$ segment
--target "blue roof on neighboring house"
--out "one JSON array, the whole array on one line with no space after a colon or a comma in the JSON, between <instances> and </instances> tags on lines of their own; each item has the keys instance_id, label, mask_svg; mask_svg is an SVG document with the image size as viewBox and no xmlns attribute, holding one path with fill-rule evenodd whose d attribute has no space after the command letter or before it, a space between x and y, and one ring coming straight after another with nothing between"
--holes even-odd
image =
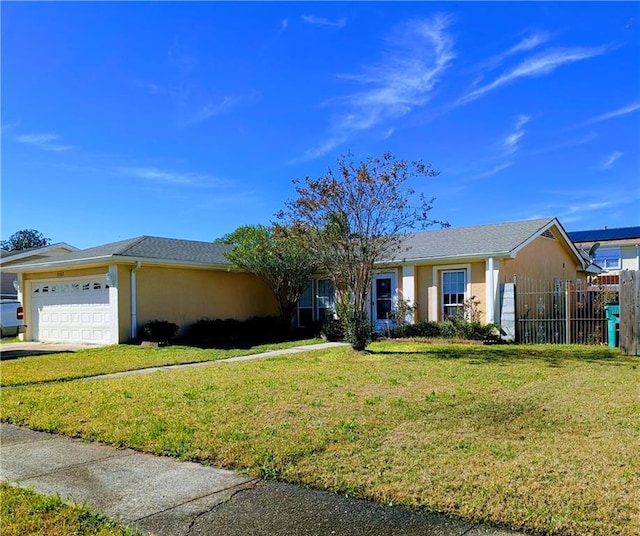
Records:
<instances>
[{"instance_id":1,"label":"blue roof on neighboring house","mask_svg":"<svg viewBox=\"0 0 640 536\"><path fill-rule=\"evenodd\" d=\"M617 228L607 229L607 228L591 230L569 232L567 233L574 243L620 240L631 239L640 239L640 227L625 227L621 228Z\"/></svg>"}]
</instances>

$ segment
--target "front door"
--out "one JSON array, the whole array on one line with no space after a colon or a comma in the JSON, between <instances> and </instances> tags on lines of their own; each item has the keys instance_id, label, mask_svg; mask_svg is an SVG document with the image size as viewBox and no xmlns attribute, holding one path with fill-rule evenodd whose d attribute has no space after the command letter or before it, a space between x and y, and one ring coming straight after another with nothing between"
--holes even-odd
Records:
<instances>
[{"instance_id":1,"label":"front door","mask_svg":"<svg viewBox=\"0 0 640 536\"><path fill-rule=\"evenodd\" d=\"M373 285L372 321L374 326L374 330L378 331L382 328L391 326L393 323L392 317L397 298L396 277L395 273L374 274Z\"/></svg>"}]
</instances>

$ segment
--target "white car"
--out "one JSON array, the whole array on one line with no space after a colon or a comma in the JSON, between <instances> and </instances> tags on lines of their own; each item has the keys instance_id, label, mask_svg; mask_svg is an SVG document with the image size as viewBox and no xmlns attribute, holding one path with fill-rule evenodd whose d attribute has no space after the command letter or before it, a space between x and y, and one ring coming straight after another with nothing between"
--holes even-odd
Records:
<instances>
[{"instance_id":1,"label":"white car","mask_svg":"<svg viewBox=\"0 0 640 536\"><path fill-rule=\"evenodd\" d=\"M24 322L24 310L20 302L16 300L3 300L0 304L1 309L0 322L0 337L16 336L20 333L24 333L26 329Z\"/></svg>"}]
</instances>

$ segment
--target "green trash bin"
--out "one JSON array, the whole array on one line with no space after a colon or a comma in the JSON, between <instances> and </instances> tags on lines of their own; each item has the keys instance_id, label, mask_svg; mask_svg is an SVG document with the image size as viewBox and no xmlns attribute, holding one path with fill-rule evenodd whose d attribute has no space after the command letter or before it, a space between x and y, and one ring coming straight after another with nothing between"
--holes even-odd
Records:
<instances>
[{"instance_id":1,"label":"green trash bin","mask_svg":"<svg viewBox=\"0 0 640 536\"><path fill-rule=\"evenodd\" d=\"M620 308L619 304L613 303L604 306L608 327L608 347L619 347L619 324Z\"/></svg>"}]
</instances>

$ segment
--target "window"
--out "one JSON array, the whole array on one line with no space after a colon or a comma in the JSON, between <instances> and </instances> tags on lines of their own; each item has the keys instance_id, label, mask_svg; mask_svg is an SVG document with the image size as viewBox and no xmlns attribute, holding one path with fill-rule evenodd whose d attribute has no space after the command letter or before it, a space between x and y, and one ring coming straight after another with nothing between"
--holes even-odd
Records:
<instances>
[{"instance_id":1,"label":"window","mask_svg":"<svg viewBox=\"0 0 640 536\"><path fill-rule=\"evenodd\" d=\"M617 270L621 268L621 253L619 248L602 248L595 251L595 263L601 267L606 270Z\"/></svg>"},{"instance_id":2,"label":"window","mask_svg":"<svg viewBox=\"0 0 640 536\"><path fill-rule=\"evenodd\" d=\"M335 290L332 281L328 279L322 279L317 282L318 287L317 296L317 318L319 321L323 321L329 317L334 310L335 304Z\"/></svg>"},{"instance_id":3,"label":"window","mask_svg":"<svg viewBox=\"0 0 640 536\"><path fill-rule=\"evenodd\" d=\"M298 302L298 327L306 327L310 326L313 320L313 281L309 281Z\"/></svg>"},{"instance_id":4,"label":"window","mask_svg":"<svg viewBox=\"0 0 640 536\"><path fill-rule=\"evenodd\" d=\"M442 299L443 309L443 318L461 316L463 312L463 307L465 299L466 281L466 270L460 270L458 271L446 271L442 273L442 281L443 295Z\"/></svg>"}]
</instances>

